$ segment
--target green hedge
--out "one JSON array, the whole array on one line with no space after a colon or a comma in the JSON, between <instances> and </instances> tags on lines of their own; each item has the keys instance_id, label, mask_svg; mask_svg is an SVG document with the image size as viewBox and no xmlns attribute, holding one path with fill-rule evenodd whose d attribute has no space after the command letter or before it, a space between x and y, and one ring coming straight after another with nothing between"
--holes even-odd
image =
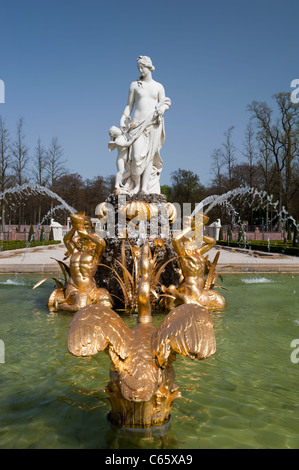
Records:
<instances>
[{"instance_id":1,"label":"green hedge","mask_svg":"<svg viewBox=\"0 0 299 470\"><path fill-rule=\"evenodd\" d=\"M52 245L59 244L62 242L60 241L47 241L43 242L35 241L31 243L17 240L13 241L12 240L8 241L4 240L0 240L0 251L14 250L40 246Z\"/></svg>"},{"instance_id":2,"label":"green hedge","mask_svg":"<svg viewBox=\"0 0 299 470\"><path fill-rule=\"evenodd\" d=\"M286 244L282 241L272 240L270 243L270 251L268 248L268 243L264 241L246 241L246 249L250 248L252 250L274 253L280 253L295 256L299 256L299 247L292 246L292 241ZM245 248L244 243L231 242L227 243L229 242L223 240L217 241L217 245L233 247L238 248Z\"/></svg>"}]
</instances>

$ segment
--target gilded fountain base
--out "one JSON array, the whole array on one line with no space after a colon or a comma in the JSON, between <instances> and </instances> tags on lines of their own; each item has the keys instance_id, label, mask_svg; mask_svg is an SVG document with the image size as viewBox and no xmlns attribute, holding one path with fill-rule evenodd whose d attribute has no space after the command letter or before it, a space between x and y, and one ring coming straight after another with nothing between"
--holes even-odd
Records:
<instances>
[{"instance_id":1,"label":"gilded fountain base","mask_svg":"<svg viewBox=\"0 0 299 470\"><path fill-rule=\"evenodd\" d=\"M163 384L152 396L150 400L146 401L134 401L128 400L122 395L118 380L118 375L116 371L111 370L110 375L110 381L105 390L109 397L111 409L109 416L109 420L112 425L119 427L131 429L132 428L143 429L164 426L170 421L170 412L175 399L181 397L181 393L178 391L178 387L174 384ZM170 374L174 377L174 372L171 366Z\"/></svg>"}]
</instances>

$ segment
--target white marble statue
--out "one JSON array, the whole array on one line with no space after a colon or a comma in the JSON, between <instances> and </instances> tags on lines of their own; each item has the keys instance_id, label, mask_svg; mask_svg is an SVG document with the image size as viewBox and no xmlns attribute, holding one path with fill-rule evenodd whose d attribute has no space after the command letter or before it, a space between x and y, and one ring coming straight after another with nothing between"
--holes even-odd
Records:
<instances>
[{"instance_id":1,"label":"white marble statue","mask_svg":"<svg viewBox=\"0 0 299 470\"><path fill-rule=\"evenodd\" d=\"M141 191L145 193L160 193L160 185L159 180L162 167L162 160L159 152L165 140L164 117L164 112L168 110L171 104L171 100L165 97L164 86L152 79L152 73L155 69L149 57L140 55L136 62L141 75L137 81L131 83L129 90L128 103L123 112L120 122L120 130L114 126L110 130L110 135L112 139L109 143L110 150L117 147L119 152L117 161L118 173L116 180L116 189L121 192L127 192L135 194ZM134 108L132 120L130 116ZM125 138L127 133L129 137Z\"/></svg>"}]
</instances>

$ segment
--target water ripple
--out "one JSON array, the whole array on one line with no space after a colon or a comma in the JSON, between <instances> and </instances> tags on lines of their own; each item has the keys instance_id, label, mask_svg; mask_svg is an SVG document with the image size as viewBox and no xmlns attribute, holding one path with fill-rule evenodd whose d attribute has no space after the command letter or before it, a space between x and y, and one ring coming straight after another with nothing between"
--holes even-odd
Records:
<instances>
[{"instance_id":1,"label":"water ripple","mask_svg":"<svg viewBox=\"0 0 299 470\"><path fill-rule=\"evenodd\" d=\"M245 276L224 276L224 284L231 292L225 292L228 308L213 315L217 349L215 355L203 361L191 360L178 355L174 365L176 380L183 399L176 399L173 407L171 430L163 439L120 439L114 434L106 420L110 405L104 391L109 379L110 359L104 352L90 358L78 358L68 354L66 342L68 330L72 315L50 315L46 307L46 300L52 289L51 285L32 291L27 284L34 285L35 277L19 276L20 284L11 286L6 277L1 276L1 338L5 344L5 364L0 364L0 405L1 425L0 436L2 448L162 448L168 449L265 448L298 448L299 421L298 394L299 364L293 364L290 359L290 342L297 336L298 314L298 299L292 294L298 284L298 276L282 275L263 278L272 281L252 283L249 287L244 285ZM162 315L154 319L157 324L163 319Z\"/></svg>"}]
</instances>

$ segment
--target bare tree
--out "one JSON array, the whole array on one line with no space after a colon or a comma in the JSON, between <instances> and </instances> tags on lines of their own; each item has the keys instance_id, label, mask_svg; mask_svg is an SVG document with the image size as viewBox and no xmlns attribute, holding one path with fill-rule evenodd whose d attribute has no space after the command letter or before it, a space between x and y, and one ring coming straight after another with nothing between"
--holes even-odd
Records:
<instances>
[{"instance_id":1,"label":"bare tree","mask_svg":"<svg viewBox=\"0 0 299 470\"><path fill-rule=\"evenodd\" d=\"M295 191L297 191L295 174L296 164L298 162L299 148L298 132L299 128L299 106L291 102L289 93L279 93L273 96L278 108L278 113L277 117L273 117L273 110L264 102L254 102L248 107L256 121L259 130L258 135L262 144L264 163L266 158L267 162L273 160L273 166L269 170L273 172L276 179L279 204L279 214L281 214L283 204L288 211Z\"/></svg>"},{"instance_id":2,"label":"bare tree","mask_svg":"<svg viewBox=\"0 0 299 470\"><path fill-rule=\"evenodd\" d=\"M5 122L0 115L0 192L3 192L7 187L11 179L11 174L10 176L8 172L10 167L11 161L11 157L9 141L9 134L7 129L5 126ZM3 200L1 200L1 207L2 219L1 217L2 225L2 231L4 231L5 221L5 204Z\"/></svg>"},{"instance_id":3,"label":"bare tree","mask_svg":"<svg viewBox=\"0 0 299 470\"><path fill-rule=\"evenodd\" d=\"M39 138L36 146L33 160L33 164L32 173L34 177L34 181L41 186L46 186L48 181L48 175L46 169L46 151L41 142L41 139ZM42 201L43 197L42 194L39 194L38 199L38 223L42 222L41 221L42 205Z\"/></svg>"},{"instance_id":4,"label":"bare tree","mask_svg":"<svg viewBox=\"0 0 299 470\"><path fill-rule=\"evenodd\" d=\"M265 191L269 195L273 194L273 191L276 178L276 174L273 170L275 164L272 152L271 153L270 148L265 130L261 130L256 134L257 148L257 161L259 169L262 175L262 182L261 189ZM267 198L266 207L266 230L269 231L269 202Z\"/></svg>"},{"instance_id":5,"label":"bare tree","mask_svg":"<svg viewBox=\"0 0 299 470\"><path fill-rule=\"evenodd\" d=\"M47 173L49 180L50 187L55 191L54 189L56 181L67 173L64 165L66 162L66 160L63 160L63 150L62 146L58 142L57 137L53 137L51 141L50 145L46 153L46 167ZM52 216L53 204L53 200L51 200L51 218Z\"/></svg>"},{"instance_id":6,"label":"bare tree","mask_svg":"<svg viewBox=\"0 0 299 470\"><path fill-rule=\"evenodd\" d=\"M25 142L25 138L23 132L23 119L20 117L17 123L17 127L16 140L11 144L12 162L13 176L15 184L20 185L24 184L27 180L27 172L29 159L28 148Z\"/></svg>"},{"instance_id":7,"label":"bare tree","mask_svg":"<svg viewBox=\"0 0 299 470\"><path fill-rule=\"evenodd\" d=\"M278 119L273 124L273 110L264 102L259 102L253 101L251 105L247 108L252 112L253 117L256 119L259 131L259 136L262 136L264 141L264 149L266 148L271 153L274 160L274 169L275 169L278 181L278 183L279 215L282 209L283 189L283 178L282 178L284 166L284 160L282 157L282 148Z\"/></svg>"},{"instance_id":8,"label":"bare tree","mask_svg":"<svg viewBox=\"0 0 299 470\"><path fill-rule=\"evenodd\" d=\"M294 192L297 189L294 185L294 166L297 161L298 163L299 151L299 139L298 135L299 127L299 106L291 102L290 93L279 93L273 96L279 108L280 118L280 125L281 129L280 136L280 142L282 146L282 159L284 163L284 169L283 176L284 178L285 206L288 212L290 206L292 197L294 196Z\"/></svg>"},{"instance_id":9,"label":"bare tree","mask_svg":"<svg viewBox=\"0 0 299 470\"><path fill-rule=\"evenodd\" d=\"M254 139L255 135L252 123L253 122L249 122L246 128L245 133L244 152L242 152L245 157L246 158L249 172L248 173L248 185L251 187L255 186L254 185L254 179L256 167L255 165L256 155L254 144Z\"/></svg>"},{"instance_id":10,"label":"bare tree","mask_svg":"<svg viewBox=\"0 0 299 470\"><path fill-rule=\"evenodd\" d=\"M185 203L191 203L192 207L192 211L194 209L196 204L200 202L205 196L205 188L200 182L199 176L190 170L186 170L179 168L179 169L171 173L171 179L172 185L171 198L172 202L176 202L182 206Z\"/></svg>"},{"instance_id":11,"label":"bare tree","mask_svg":"<svg viewBox=\"0 0 299 470\"><path fill-rule=\"evenodd\" d=\"M222 192L223 188L223 182L224 176L222 172L223 162L224 164L223 157L223 153L221 148L215 148L213 151L212 155L212 159L211 172L214 176L212 180L212 184L217 187L219 192Z\"/></svg>"},{"instance_id":12,"label":"bare tree","mask_svg":"<svg viewBox=\"0 0 299 470\"><path fill-rule=\"evenodd\" d=\"M72 174L66 174L59 178L55 180L54 186L52 188L53 191L63 199L72 207L79 211L84 211L84 203L85 189L84 182L81 176L77 172Z\"/></svg>"},{"instance_id":13,"label":"bare tree","mask_svg":"<svg viewBox=\"0 0 299 470\"><path fill-rule=\"evenodd\" d=\"M102 176L97 176L92 179L87 179L85 182L85 205L84 210L89 216L93 217L95 214L95 209L97 205L101 202L105 201L105 200L114 190L115 176L112 182L109 180L107 186L107 179ZM113 185L113 189L111 191L111 185Z\"/></svg>"},{"instance_id":14,"label":"bare tree","mask_svg":"<svg viewBox=\"0 0 299 470\"><path fill-rule=\"evenodd\" d=\"M67 172L64 166L66 162L63 158L63 150L62 146L58 142L57 137L53 137L51 141L49 148L46 153L46 168L49 180L50 187L54 187L55 181L65 175Z\"/></svg>"},{"instance_id":15,"label":"bare tree","mask_svg":"<svg viewBox=\"0 0 299 470\"><path fill-rule=\"evenodd\" d=\"M16 137L15 141L11 144L12 161L13 179L14 184L18 185L22 185L28 181L27 176L28 167L29 161L29 155L28 148L25 142L25 137L23 133L23 119L19 118L17 125L17 130ZM23 222L22 213L22 209L24 209L24 204L20 201L18 205L18 223L19 229L22 222Z\"/></svg>"},{"instance_id":16,"label":"bare tree","mask_svg":"<svg viewBox=\"0 0 299 470\"><path fill-rule=\"evenodd\" d=\"M229 186L227 189L229 190L233 188L233 166L234 166L236 162L235 153L235 148L232 142L232 134L234 127L235 126L231 126L224 134L225 138L225 141L222 145L223 149L222 156L223 161L226 166L227 176Z\"/></svg>"},{"instance_id":17,"label":"bare tree","mask_svg":"<svg viewBox=\"0 0 299 470\"><path fill-rule=\"evenodd\" d=\"M38 184L45 187L48 181L48 175L46 169L46 151L41 142L41 139L39 138L36 146L33 160L33 164L32 173L34 177L34 181Z\"/></svg>"}]
</instances>

